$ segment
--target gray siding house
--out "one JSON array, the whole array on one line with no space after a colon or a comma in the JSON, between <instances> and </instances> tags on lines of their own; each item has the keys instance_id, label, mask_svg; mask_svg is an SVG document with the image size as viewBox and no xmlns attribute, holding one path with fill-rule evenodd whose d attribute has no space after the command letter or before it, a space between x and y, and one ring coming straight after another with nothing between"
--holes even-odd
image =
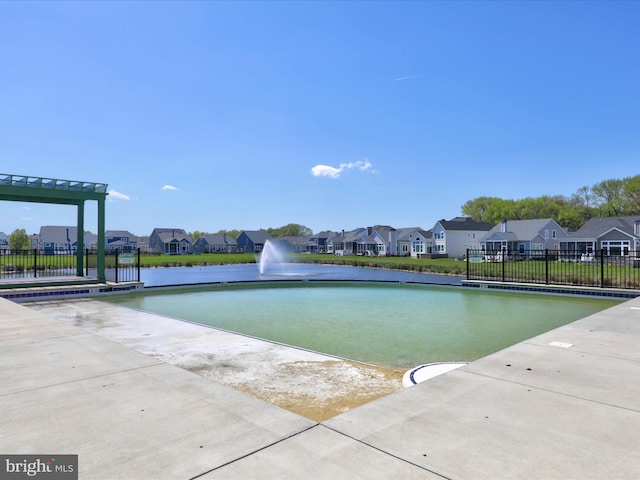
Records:
<instances>
[{"instance_id":1,"label":"gray siding house","mask_svg":"<svg viewBox=\"0 0 640 480\"><path fill-rule=\"evenodd\" d=\"M591 255L602 250L605 256L623 256L632 255L639 256L640 250L640 216L624 216L620 217L593 218L588 221L578 230L570 234L560 242L560 249L569 252L575 252L575 256Z\"/></svg>"},{"instance_id":2,"label":"gray siding house","mask_svg":"<svg viewBox=\"0 0 640 480\"><path fill-rule=\"evenodd\" d=\"M236 239L229 235L225 234L206 234L194 241L193 252L197 254L208 253L235 253L238 249Z\"/></svg>"},{"instance_id":3,"label":"gray siding house","mask_svg":"<svg viewBox=\"0 0 640 480\"><path fill-rule=\"evenodd\" d=\"M193 240L183 229L171 228L155 228L149 238L149 247L152 252L156 253L176 255L183 254L188 254L192 253Z\"/></svg>"},{"instance_id":4,"label":"gray siding house","mask_svg":"<svg viewBox=\"0 0 640 480\"><path fill-rule=\"evenodd\" d=\"M560 249L560 241L568 236L568 232L553 219L545 219L517 220L506 220L495 226L484 236L480 240L482 250L493 252L506 251L508 255L531 256L531 251L538 251L551 250L556 251Z\"/></svg>"},{"instance_id":5,"label":"gray siding house","mask_svg":"<svg viewBox=\"0 0 640 480\"><path fill-rule=\"evenodd\" d=\"M8 237L4 232L0 232L0 253L9 253L9 241Z\"/></svg>"},{"instance_id":6,"label":"gray siding house","mask_svg":"<svg viewBox=\"0 0 640 480\"><path fill-rule=\"evenodd\" d=\"M248 253L258 253L262 251L267 240L273 239L266 231L259 230L261 231L244 231L238 236L237 240L238 251Z\"/></svg>"},{"instance_id":7,"label":"gray siding house","mask_svg":"<svg viewBox=\"0 0 640 480\"><path fill-rule=\"evenodd\" d=\"M127 231L107 230L105 233L105 252L109 254L115 253L116 250L120 253L126 253L135 252L138 248L138 237Z\"/></svg>"}]
</instances>

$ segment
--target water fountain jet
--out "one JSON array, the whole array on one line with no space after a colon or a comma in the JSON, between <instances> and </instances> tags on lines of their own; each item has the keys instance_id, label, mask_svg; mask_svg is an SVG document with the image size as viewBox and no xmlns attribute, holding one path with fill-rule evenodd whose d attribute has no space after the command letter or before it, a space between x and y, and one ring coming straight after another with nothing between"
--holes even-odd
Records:
<instances>
[{"instance_id":1,"label":"water fountain jet","mask_svg":"<svg viewBox=\"0 0 640 480\"><path fill-rule=\"evenodd\" d=\"M264 245L258 261L260 275L264 275L268 267L272 265L286 263L290 262L290 255L288 249L281 244L280 242L272 240L267 240Z\"/></svg>"}]
</instances>

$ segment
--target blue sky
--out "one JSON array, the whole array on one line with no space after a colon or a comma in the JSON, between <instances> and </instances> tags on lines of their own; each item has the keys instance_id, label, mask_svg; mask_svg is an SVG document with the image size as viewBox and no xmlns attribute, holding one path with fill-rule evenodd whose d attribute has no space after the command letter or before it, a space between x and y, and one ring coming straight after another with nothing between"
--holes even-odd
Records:
<instances>
[{"instance_id":1,"label":"blue sky","mask_svg":"<svg viewBox=\"0 0 640 480\"><path fill-rule=\"evenodd\" d=\"M640 2L627 1L295 2L76 2L0 2L0 172L109 183L106 227L148 236L155 226L214 232L223 229L259 229L299 222L316 232L382 224L431 228L437 219L459 216L463 203L483 195L510 199L574 193L582 186L640 174ZM36 234L41 225L75 225L76 211L70 207L0 202L0 230L8 234L18 227ZM95 201L87 204L87 228L95 231Z\"/></svg>"}]
</instances>

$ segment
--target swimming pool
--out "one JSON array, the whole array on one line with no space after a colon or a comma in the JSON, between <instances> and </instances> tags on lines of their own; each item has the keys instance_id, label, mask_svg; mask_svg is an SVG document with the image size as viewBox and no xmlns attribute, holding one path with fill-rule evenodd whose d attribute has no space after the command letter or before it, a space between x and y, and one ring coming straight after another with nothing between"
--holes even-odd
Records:
<instances>
[{"instance_id":1,"label":"swimming pool","mask_svg":"<svg viewBox=\"0 0 640 480\"><path fill-rule=\"evenodd\" d=\"M618 300L546 295L480 291L458 287L339 282L323 282L319 285L307 282L283 285L269 281L241 287L205 287L189 290L144 293L112 298L107 300L126 306L353 360L396 368L409 368L423 363L449 361L471 361L619 303Z\"/></svg>"}]
</instances>

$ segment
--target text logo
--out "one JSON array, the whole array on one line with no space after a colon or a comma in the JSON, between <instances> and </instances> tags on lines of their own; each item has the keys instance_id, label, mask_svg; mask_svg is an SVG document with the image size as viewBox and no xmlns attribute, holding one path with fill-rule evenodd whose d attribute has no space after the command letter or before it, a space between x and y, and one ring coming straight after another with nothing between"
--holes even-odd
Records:
<instances>
[{"instance_id":1,"label":"text logo","mask_svg":"<svg viewBox=\"0 0 640 480\"><path fill-rule=\"evenodd\" d=\"M78 480L78 455L4 455L0 454L0 480L38 479L45 480Z\"/></svg>"}]
</instances>

